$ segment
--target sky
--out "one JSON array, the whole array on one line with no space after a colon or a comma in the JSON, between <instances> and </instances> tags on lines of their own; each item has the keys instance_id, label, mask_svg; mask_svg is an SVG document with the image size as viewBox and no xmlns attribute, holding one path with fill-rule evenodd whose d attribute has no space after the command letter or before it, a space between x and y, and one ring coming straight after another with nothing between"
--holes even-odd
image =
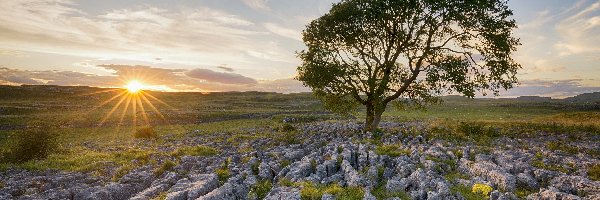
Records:
<instances>
[{"instance_id":1,"label":"sky","mask_svg":"<svg viewBox=\"0 0 600 200\"><path fill-rule=\"evenodd\" d=\"M0 84L32 84L81 85L105 87L121 87L130 79L139 79L151 89L170 91L270 91L287 93L311 91L293 78L300 61L294 53L305 48L300 35L306 24L327 12L336 0L155 0L148 1L134 0L73 1L67 0L1 0L0 8ZM527 95L551 96L560 98L588 92L600 91L600 0L513 0L508 2L519 27L514 34L521 39L522 44L513 57L523 66L518 76L521 83L517 88L502 92L500 97Z\"/></svg>"}]
</instances>

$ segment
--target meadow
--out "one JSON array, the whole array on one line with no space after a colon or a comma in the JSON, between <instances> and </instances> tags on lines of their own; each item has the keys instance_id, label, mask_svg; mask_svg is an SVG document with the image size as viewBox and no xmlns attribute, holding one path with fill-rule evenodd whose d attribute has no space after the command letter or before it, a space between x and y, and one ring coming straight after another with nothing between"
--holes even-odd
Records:
<instances>
[{"instance_id":1,"label":"meadow","mask_svg":"<svg viewBox=\"0 0 600 200\"><path fill-rule=\"evenodd\" d=\"M131 108L125 112L123 105L116 108L113 116L107 117L118 101L113 101L99 107L104 102L120 92L120 90L84 87L34 86L15 87L11 86L1 86L0 94L0 170L23 169L35 171L54 170L88 173L106 180L117 180L136 168L148 165L153 166L154 173L159 175L177 165L182 156L205 156L216 155L223 151L251 152L257 148L250 144L257 139L266 138L277 141L281 144L300 144L307 136L298 134L294 126L320 122L362 122L365 113L360 110L350 116L334 114L324 110L320 102L309 93L287 94L256 92L188 93L147 92L159 100L149 100L159 113L147 107L143 113L136 111L135 127ZM421 128L402 130L405 135L421 135L430 140L443 140L450 143L470 143L483 147L483 151L493 148L492 139L500 137L523 138L545 137L549 135L567 135L566 143L584 139L598 142L600 130L600 102L580 101L576 99L535 101L515 99L471 99L455 96L447 96L441 104L428 106L426 110L397 110L391 107L384 113L383 122L418 123ZM592 149L571 148L562 141L545 144L547 148L573 153L584 152L598 160L600 152ZM376 138L362 141L377 145L378 153L396 156L411 153L400 151L399 155L394 155L394 146L384 145ZM206 141L216 141L220 146L196 146L187 141L198 136L206 137ZM266 149L274 145L265 145L258 148ZM34 149L23 149L18 146L29 146ZM41 154L35 147L45 148ZM149 124L144 123L144 112Z\"/></svg>"},{"instance_id":2,"label":"meadow","mask_svg":"<svg viewBox=\"0 0 600 200\"><path fill-rule=\"evenodd\" d=\"M3 85L0 89L0 141L3 152L7 152L12 137L24 131L35 129L41 129L54 135L62 150L54 153L73 159L86 159L86 156L71 157L72 152L82 153L78 149L87 149L86 146L98 146L90 154L99 154L109 162L128 162L129 157L114 156L114 149L131 149L132 143L139 142L135 136L136 129L151 127L158 136L169 135L181 136L199 130L206 132L224 132L252 128L278 127L284 118L302 119L306 122L349 119L360 123L364 117L364 113L359 110L351 116L341 116L324 110L320 102L309 93L287 94L256 92L188 93L149 92L164 103L150 100L161 115L146 107L149 124L145 124L139 115L137 126L133 126L131 108L125 113L122 104L102 125L100 122L118 102L114 101L98 107L105 101L117 94L120 90L106 91L110 89L83 87L37 86L12 87ZM507 130L507 134L523 134L543 132L599 134L600 128L600 107L598 102L573 102L557 100L536 102L514 99L470 99L457 96L443 97L442 103L417 110L397 110L390 106L383 116L384 121L409 122L426 122L430 127L441 126L455 128L461 124L473 124ZM35 160L20 166L44 169L44 167L72 170L94 170L89 166L78 166L86 161L69 160L68 162L43 165L44 160ZM160 140L154 144L170 142ZM60 157L53 154L49 159ZM5 162L4 166L12 164Z\"/></svg>"}]
</instances>

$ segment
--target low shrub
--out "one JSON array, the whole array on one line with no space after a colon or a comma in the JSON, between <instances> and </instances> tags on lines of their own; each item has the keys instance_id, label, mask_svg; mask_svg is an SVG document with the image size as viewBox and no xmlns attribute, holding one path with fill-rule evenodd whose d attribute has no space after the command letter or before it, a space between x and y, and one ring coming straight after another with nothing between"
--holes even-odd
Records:
<instances>
[{"instance_id":1,"label":"low shrub","mask_svg":"<svg viewBox=\"0 0 600 200\"><path fill-rule=\"evenodd\" d=\"M327 185L315 184L308 182L302 182L297 184L303 187L300 192L301 200L320 200L323 194L329 194L334 195L336 199L346 200L357 199L362 199L364 195L363 189L359 187L342 187L338 184L331 184Z\"/></svg>"},{"instance_id":2,"label":"low shrub","mask_svg":"<svg viewBox=\"0 0 600 200\"><path fill-rule=\"evenodd\" d=\"M484 197L488 197L489 195L493 190L493 188L491 186L484 184L477 183L472 186L472 192L474 193L483 195Z\"/></svg>"},{"instance_id":3,"label":"low shrub","mask_svg":"<svg viewBox=\"0 0 600 200\"><path fill-rule=\"evenodd\" d=\"M44 159L53 153L59 150L58 138L56 133L51 132L38 128L31 128L14 133L7 142L8 147L3 154L2 159L4 163L23 163L32 160L39 160Z\"/></svg>"},{"instance_id":4,"label":"low shrub","mask_svg":"<svg viewBox=\"0 0 600 200\"><path fill-rule=\"evenodd\" d=\"M254 197L257 197L257 199L264 199L272 187L272 183L268 180L261 180L263 181L258 181L258 183L250 187L250 193L256 196Z\"/></svg>"},{"instance_id":5,"label":"low shrub","mask_svg":"<svg viewBox=\"0 0 600 200\"><path fill-rule=\"evenodd\" d=\"M155 176L159 176L163 174L165 172L170 170L177 165L176 163L170 160L167 160L161 164L158 168L154 170L154 174Z\"/></svg>"},{"instance_id":6,"label":"low shrub","mask_svg":"<svg viewBox=\"0 0 600 200\"><path fill-rule=\"evenodd\" d=\"M280 132L275 134L273 139L281 144L289 145L290 144L299 144L303 142L303 140L299 137L297 132L295 131L291 131L293 132Z\"/></svg>"},{"instance_id":7,"label":"low shrub","mask_svg":"<svg viewBox=\"0 0 600 200\"><path fill-rule=\"evenodd\" d=\"M290 179L283 177L279 179L278 184L278 185L287 187L291 187L295 185L294 184Z\"/></svg>"},{"instance_id":8,"label":"low shrub","mask_svg":"<svg viewBox=\"0 0 600 200\"><path fill-rule=\"evenodd\" d=\"M171 153L171 156L175 156L178 157L186 155L191 156L211 156L216 155L220 152L216 149L211 147L200 145L196 146L190 147L183 147L176 150Z\"/></svg>"},{"instance_id":9,"label":"low shrub","mask_svg":"<svg viewBox=\"0 0 600 200\"><path fill-rule=\"evenodd\" d=\"M393 157L397 157L403 155L408 155L411 153L410 150L406 149L401 149L403 148L399 145L380 145L376 147L375 152L380 155L387 155Z\"/></svg>"},{"instance_id":10,"label":"low shrub","mask_svg":"<svg viewBox=\"0 0 600 200\"><path fill-rule=\"evenodd\" d=\"M259 171L260 162L256 162L251 165L251 169L254 175L258 175Z\"/></svg>"},{"instance_id":11,"label":"low shrub","mask_svg":"<svg viewBox=\"0 0 600 200\"><path fill-rule=\"evenodd\" d=\"M489 196L485 196L479 193L474 193L471 188L468 187L460 184L459 184L450 188L453 194L458 193L462 195L466 200L476 200L487 199L488 197Z\"/></svg>"},{"instance_id":12,"label":"low shrub","mask_svg":"<svg viewBox=\"0 0 600 200\"><path fill-rule=\"evenodd\" d=\"M558 150L568 154L577 154L579 150L578 149L577 147L570 146L570 145L560 141L551 141L546 143L546 148L547 148L554 151Z\"/></svg>"},{"instance_id":13,"label":"low shrub","mask_svg":"<svg viewBox=\"0 0 600 200\"><path fill-rule=\"evenodd\" d=\"M600 164L596 164L591 166L588 168L588 173L587 173L590 180L599 181L600 181Z\"/></svg>"},{"instance_id":14,"label":"low shrub","mask_svg":"<svg viewBox=\"0 0 600 200\"><path fill-rule=\"evenodd\" d=\"M220 184L224 184L231 175L229 168L228 168L230 163L232 162L232 158L230 157L229 157L222 163L221 167L216 169L215 172L217 174Z\"/></svg>"},{"instance_id":15,"label":"low shrub","mask_svg":"<svg viewBox=\"0 0 600 200\"><path fill-rule=\"evenodd\" d=\"M122 177L130 172L134 169L135 169L135 166L130 164L126 164L118 168L114 173L111 179L111 180L115 182L119 181Z\"/></svg>"},{"instance_id":16,"label":"low shrub","mask_svg":"<svg viewBox=\"0 0 600 200\"><path fill-rule=\"evenodd\" d=\"M140 128L135 131L133 136L135 137L133 138L144 139L154 139L158 137L158 136L152 127L143 127L145 128Z\"/></svg>"},{"instance_id":17,"label":"low shrub","mask_svg":"<svg viewBox=\"0 0 600 200\"><path fill-rule=\"evenodd\" d=\"M296 130L296 128L290 124L286 123L282 124L279 128L280 131L285 132L291 132Z\"/></svg>"},{"instance_id":18,"label":"low shrub","mask_svg":"<svg viewBox=\"0 0 600 200\"><path fill-rule=\"evenodd\" d=\"M215 172L217 175L220 183L223 184L225 183L230 176L230 172L228 168L219 168L215 170Z\"/></svg>"}]
</instances>

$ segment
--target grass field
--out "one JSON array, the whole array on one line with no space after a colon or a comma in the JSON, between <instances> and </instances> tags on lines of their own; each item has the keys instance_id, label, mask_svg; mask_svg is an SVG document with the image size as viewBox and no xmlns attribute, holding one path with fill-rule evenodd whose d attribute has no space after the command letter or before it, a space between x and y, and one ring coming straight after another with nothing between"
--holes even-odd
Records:
<instances>
[{"instance_id":1,"label":"grass field","mask_svg":"<svg viewBox=\"0 0 600 200\"><path fill-rule=\"evenodd\" d=\"M232 145L241 145L245 138L260 137L272 137L259 130L279 128L283 119L292 117L305 122L344 119L348 118L330 113L324 110L319 102L308 93L296 94L285 94L250 92L213 93L209 94L195 93L171 93L149 92L158 99L163 100L164 104L154 100L150 101L164 117L164 119L156 112L146 108L150 124L142 123L142 112L137 110L138 128L151 126L157 137L151 140L138 139L134 138L135 128L132 124L133 115L130 108L125 114L122 106L100 126L100 123L115 105L116 100L101 107L97 107L120 91L101 92L107 89L80 87L43 87L39 86L17 87L2 86L0 90L0 146L4 160L16 135L31 129L41 129L47 133L52 133L59 147L50 153L45 159L31 160L21 163L2 162L2 168L17 167L32 169L56 169L72 171L80 171L114 175L119 173L105 171L106 166L112 166L124 170L131 168L131 160L139 160L143 163L152 163L155 157L166 156L164 152L155 151L158 147L181 148L185 146L181 140L188 134L222 133L222 140L230 141ZM576 134L581 133L597 135L600 129L600 110L597 103L571 103L563 101L531 102L512 99L469 99L457 97L446 97L442 104L429 106L427 110L394 110L391 106L384 114L384 121L415 121L424 122L435 130L451 130L472 128L471 124L475 124L477 129L501 129L500 134L515 135L534 135L539 132ZM253 135L239 135L238 130L254 128L258 131ZM364 114L358 110L354 120L362 121ZM450 132L439 131L438 135L451 135Z\"/></svg>"}]
</instances>

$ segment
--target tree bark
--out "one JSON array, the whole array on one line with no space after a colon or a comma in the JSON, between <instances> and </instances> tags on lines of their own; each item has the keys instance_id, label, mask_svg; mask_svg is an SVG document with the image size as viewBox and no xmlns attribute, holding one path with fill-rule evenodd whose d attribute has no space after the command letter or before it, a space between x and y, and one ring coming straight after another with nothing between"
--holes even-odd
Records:
<instances>
[{"instance_id":1,"label":"tree bark","mask_svg":"<svg viewBox=\"0 0 600 200\"><path fill-rule=\"evenodd\" d=\"M383 107L377 103L367 103L366 108L367 109L366 114L367 114L364 129L365 133L367 131L372 133L376 131L380 122L382 113L383 113L384 109L380 108Z\"/></svg>"},{"instance_id":2,"label":"tree bark","mask_svg":"<svg viewBox=\"0 0 600 200\"><path fill-rule=\"evenodd\" d=\"M364 132L371 131L373 130L373 125L372 127L374 120L375 113L374 110L374 106L371 104L373 103L367 103L366 108L366 120L363 128Z\"/></svg>"}]
</instances>

